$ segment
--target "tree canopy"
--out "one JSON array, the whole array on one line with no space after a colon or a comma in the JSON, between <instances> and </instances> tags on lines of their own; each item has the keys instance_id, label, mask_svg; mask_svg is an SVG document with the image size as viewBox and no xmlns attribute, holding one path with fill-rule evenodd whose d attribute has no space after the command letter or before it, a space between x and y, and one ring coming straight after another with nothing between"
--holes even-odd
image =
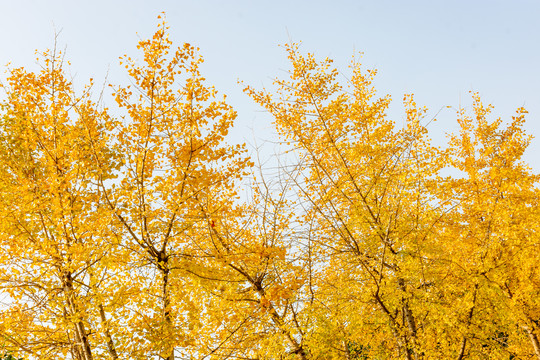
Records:
<instances>
[{"instance_id":1,"label":"tree canopy","mask_svg":"<svg viewBox=\"0 0 540 360\"><path fill-rule=\"evenodd\" d=\"M197 48L189 44L174 47L163 20L152 38L139 41L140 60L124 55L120 60L130 78L130 85L111 84L113 104L93 98L93 80L79 93L68 76L64 54L54 49L40 53L41 71L9 68L0 106L0 285L2 296L0 334L6 359L260 359L540 359L540 281L539 176L521 159L532 138L523 128L527 111L520 107L509 121L491 116L493 106L483 104L479 94L472 93L473 110L457 109L458 132L449 135L447 144L434 144L428 133L427 109L417 105L412 94L404 95L404 124L400 127L387 114L391 96L378 96L372 84L376 73L353 61L351 78L342 81L332 61L301 52L297 43L284 46L291 67L266 90L245 86L244 92L271 115L283 149L277 170L255 165L244 144L230 145L226 138L238 114L199 72L203 60Z\"/></svg>"}]
</instances>

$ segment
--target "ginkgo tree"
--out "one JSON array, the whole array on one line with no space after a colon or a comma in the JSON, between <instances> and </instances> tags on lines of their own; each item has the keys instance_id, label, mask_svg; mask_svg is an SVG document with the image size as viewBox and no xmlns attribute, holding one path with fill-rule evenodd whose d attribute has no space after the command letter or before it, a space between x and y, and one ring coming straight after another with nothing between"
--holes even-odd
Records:
<instances>
[{"instance_id":1,"label":"ginkgo tree","mask_svg":"<svg viewBox=\"0 0 540 360\"><path fill-rule=\"evenodd\" d=\"M186 291L183 281L182 264L190 255L190 238L197 235L208 216L219 217L227 211L236 196L235 182L250 164L242 145L230 146L222 143L237 114L222 99L216 100L216 90L204 85L198 68L202 60L193 46L186 44L168 57L171 45L163 22L151 40L140 42L144 65L138 66L128 57L122 59L135 86L113 86L116 102L125 113L119 121L90 101L89 89L79 98L64 75L61 55L47 52L42 55L44 66L40 74L14 69L5 88L8 97L3 106L2 139L2 205L5 216L2 225L4 256L12 262L2 270L2 282L13 300L7 312L14 322L4 322L5 336L14 348L41 359L70 355L74 359L88 359L104 357L145 359L156 356L173 360L175 348L188 344L196 335L185 332L194 294Z\"/></svg>"},{"instance_id":2,"label":"ginkgo tree","mask_svg":"<svg viewBox=\"0 0 540 360\"><path fill-rule=\"evenodd\" d=\"M250 164L242 145L235 146L227 145L224 140L236 116L233 109L218 97L215 89L204 85L199 69L202 60L195 47L187 44L171 52L171 45L165 23L161 23L157 31L151 39L140 42L138 46L143 52L143 64L139 65L129 57L121 58L134 84L126 87L113 86L116 103L124 113L115 128L116 141L113 146L123 157L117 181L107 183L105 178L98 181L105 205L122 228L124 244L130 249L130 260L138 263L143 273L127 275L133 285L142 290L131 313L133 324L130 331L145 339L147 347L137 350L140 357L155 355L174 360L174 348L189 345L198 336L184 330L191 328L190 323L197 316L192 303L196 294L185 290L190 286L183 281L186 260L193 256L192 245L210 219L235 215L229 214L237 191L236 183L245 173ZM97 151L92 159L105 171L110 165ZM123 326L120 320L116 326Z\"/></svg>"},{"instance_id":3,"label":"ginkgo tree","mask_svg":"<svg viewBox=\"0 0 540 360\"><path fill-rule=\"evenodd\" d=\"M330 308L333 318L315 332L313 338L324 339L327 345L319 349L317 344L311 345L311 351L319 357L334 353L336 357L351 356L350 344L361 346L373 356L387 357L394 353L411 359L426 351L426 343L432 343L432 339L423 339L430 331L426 319L429 309L416 306L415 301L426 301L426 286L440 251L433 235L441 211L433 197L432 181L443 164L443 155L430 144L420 120L424 110L416 107L412 97L405 97L407 119L405 129L397 129L385 114L390 101L389 97L375 98L371 84L375 71L364 73L355 62L349 88L344 88L337 80L338 73L329 59L319 62L311 54L303 56L295 44L286 48L292 65L289 80L276 79L277 95L246 89L251 96L272 113L279 133L299 152L304 175L297 183L299 198L306 204L305 223L313 227L308 240L317 256L326 260L318 264L318 273L313 286L320 296L312 311L312 316L328 317L325 308Z\"/></svg>"},{"instance_id":4,"label":"ginkgo tree","mask_svg":"<svg viewBox=\"0 0 540 360\"><path fill-rule=\"evenodd\" d=\"M478 94L473 94L473 117L469 116L462 110L458 111L459 134L452 135L449 142L450 163L464 175L452 178L446 185L445 191L455 204L454 208L448 213L446 234L441 238L453 246L452 263L454 280L450 281L452 287L458 289L460 280L461 287L471 289L467 302L469 311L463 319L464 326L460 359L475 353L474 344L493 357L513 356L524 359L533 355L540 357L538 325L538 248L540 244L537 231L538 207L538 190L535 185L539 179L524 162L521 158L531 139L523 129L526 110L520 107L505 128L500 118L493 121L488 120L493 107L483 105Z\"/></svg>"},{"instance_id":5,"label":"ginkgo tree","mask_svg":"<svg viewBox=\"0 0 540 360\"><path fill-rule=\"evenodd\" d=\"M316 263L316 284L309 286L318 301L308 311L313 319L320 318L307 349L315 357L407 358L472 358L539 355L535 289L537 235L535 227L538 176L531 173L521 158L530 140L522 129L525 111L521 108L505 130L500 119L491 123L485 118L491 109L482 107L479 97L474 95L474 117L468 117L461 108L458 113L459 134L451 135L447 150L431 145L423 119L426 109L418 108L411 96L404 96L405 124L400 129L386 116L389 97L374 98L375 92L371 84L375 71L364 72L359 65L352 63L353 74L346 86L337 81L338 73L329 59L318 62L312 54L302 55L295 44L286 47L292 68L287 79L275 79L275 90L257 91L247 86L246 91L271 113L282 139L299 155L303 177L293 172L299 201L305 204L306 250ZM465 172L468 177L442 176L452 169L451 173ZM478 218L484 223L476 233Z\"/></svg>"},{"instance_id":6,"label":"ginkgo tree","mask_svg":"<svg viewBox=\"0 0 540 360\"><path fill-rule=\"evenodd\" d=\"M2 210L1 241L3 265L1 269L2 289L9 294L9 308L3 309L2 336L10 346L40 359L51 359L69 355L74 359L92 359L90 337L96 338L107 337L107 333L98 328L107 321L101 309L100 291L108 286L107 258L112 250L114 243L110 217L100 205L100 194L95 182L99 178L109 179L113 177L114 166L100 170L91 159L92 146L115 164L113 151L108 148L106 140L98 135L103 129L99 120L104 115L97 110L86 88L81 96L75 95L72 84L63 73L63 55L55 51L42 53L42 70L38 73L28 72L21 68L13 69L4 87L8 97L2 105L0 156L2 164L0 205ZM97 352L106 351L100 344ZM93 145L87 135L92 133Z\"/></svg>"},{"instance_id":7,"label":"ginkgo tree","mask_svg":"<svg viewBox=\"0 0 540 360\"><path fill-rule=\"evenodd\" d=\"M526 111L520 108L510 121L489 120L491 109L474 93L472 115L460 108L456 114L459 131L449 135L448 145L435 146L430 138L426 118L427 110L417 105L412 95L405 95L402 127L388 117L389 96L377 97L373 84L376 70L364 70L356 61L351 64L352 76L344 83L331 60L303 54L295 43L284 46L292 68L269 89L245 88L246 94L270 113L284 149L278 170L255 169L243 145L229 145L225 139L238 115L202 76L200 50L189 44L174 48L163 20L152 37L139 42L140 57L123 56L120 61L129 75L130 85L110 85L113 105L93 100L93 80L78 93L67 75L64 54L54 49L39 54L40 71L9 67L0 112L0 289L4 303L0 309L0 339L8 355L28 359L321 359L540 359L538 176L521 159L531 139L523 129Z\"/></svg>"}]
</instances>

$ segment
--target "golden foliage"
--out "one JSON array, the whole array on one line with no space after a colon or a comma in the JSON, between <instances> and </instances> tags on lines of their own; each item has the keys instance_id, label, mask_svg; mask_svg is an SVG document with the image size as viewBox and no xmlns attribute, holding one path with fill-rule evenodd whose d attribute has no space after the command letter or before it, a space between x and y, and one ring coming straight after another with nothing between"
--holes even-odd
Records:
<instances>
[{"instance_id":1,"label":"golden foliage","mask_svg":"<svg viewBox=\"0 0 540 360\"><path fill-rule=\"evenodd\" d=\"M285 46L291 66L287 77L275 79L273 90L245 88L247 94L271 114L281 140L298 161L272 177L255 175L244 145L227 145L226 138L237 114L199 72L202 58L191 44L174 49L163 21L151 39L139 41L141 60L121 57L132 85L110 85L118 108L115 112L92 100L92 80L79 96L65 73L63 54L55 50L40 53L41 71L12 68L5 83L0 122L0 288L5 302L0 309L0 333L6 351L30 359L231 359L522 359L540 357L540 248L538 221L539 178L521 159L531 139L523 130L526 111L520 107L509 123L488 119L493 106L484 106L478 94L473 94L473 114L457 110L458 132L450 135L446 149L432 145L425 120L427 109L417 106L412 95L404 96L405 121L401 128L387 117L390 96L377 97L372 83L376 72L351 63L352 77L343 84L330 59L319 61L311 54L303 55L295 44ZM239 198L244 186L251 187L251 199Z\"/></svg>"}]
</instances>

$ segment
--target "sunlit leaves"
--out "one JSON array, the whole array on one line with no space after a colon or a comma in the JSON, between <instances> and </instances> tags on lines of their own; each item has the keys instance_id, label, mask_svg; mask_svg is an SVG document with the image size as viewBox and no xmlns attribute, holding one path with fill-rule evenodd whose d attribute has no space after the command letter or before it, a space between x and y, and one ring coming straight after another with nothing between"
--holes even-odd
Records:
<instances>
[{"instance_id":1,"label":"sunlit leaves","mask_svg":"<svg viewBox=\"0 0 540 360\"><path fill-rule=\"evenodd\" d=\"M174 48L164 20L151 38L138 42L139 56L122 56L121 63L130 78L130 85L112 85L114 111L92 100L93 80L78 93L67 76L62 54L54 50L40 53L41 70L9 69L0 112L0 287L2 294L0 333L9 352L30 359L230 359L435 359L540 358L540 289L538 221L538 177L521 159L532 138L523 131L526 111L520 107L510 121L490 118L494 106L482 104L479 94L472 94L472 111L457 110L458 130L443 148L433 145L429 136L428 110L418 105L412 95L403 96L404 119L396 123L388 115L390 96L377 97L373 83L376 73L353 61L346 81L329 59L318 60L313 54L303 54L295 43L285 46L291 69L262 92L246 86L245 92L271 114L285 152L270 176L262 165L256 177L244 145L229 145L225 140L238 114L202 76L199 49L189 44Z\"/></svg>"}]
</instances>

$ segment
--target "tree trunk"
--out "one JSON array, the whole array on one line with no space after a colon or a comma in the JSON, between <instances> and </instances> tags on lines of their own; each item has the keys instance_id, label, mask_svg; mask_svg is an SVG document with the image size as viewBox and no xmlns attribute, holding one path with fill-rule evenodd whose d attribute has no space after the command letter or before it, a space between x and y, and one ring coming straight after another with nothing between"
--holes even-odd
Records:
<instances>
[{"instance_id":1,"label":"tree trunk","mask_svg":"<svg viewBox=\"0 0 540 360\"><path fill-rule=\"evenodd\" d=\"M468 313L467 320L467 329L469 328L473 316L476 303L478 287L478 284L475 284L475 287L473 295L473 303ZM462 340L462 342L459 354L457 360L461 360L464 359L467 342L467 338L465 335Z\"/></svg>"},{"instance_id":2,"label":"tree trunk","mask_svg":"<svg viewBox=\"0 0 540 360\"><path fill-rule=\"evenodd\" d=\"M162 285L163 307L163 317L165 322L166 330L166 336L171 336L173 327L171 314L170 311L170 297L168 289L169 276L168 259L163 251L160 255L160 269L162 273L162 277L163 281ZM174 350L174 346L171 346L169 352L164 359L167 360L175 360ZM167 342L167 344L171 341Z\"/></svg>"},{"instance_id":3,"label":"tree trunk","mask_svg":"<svg viewBox=\"0 0 540 360\"><path fill-rule=\"evenodd\" d=\"M273 303L268 302L263 305L262 300L266 298L264 290L259 285L252 283L255 289L258 293L260 297L260 302L261 306L266 307L268 310L272 318L272 320L286 338L293 349L292 352L294 354L302 360L308 360L307 354L302 344L297 341L286 327L282 318L277 312L272 304Z\"/></svg>"},{"instance_id":4,"label":"tree trunk","mask_svg":"<svg viewBox=\"0 0 540 360\"><path fill-rule=\"evenodd\" d=\"M462 360L464 358L466 347L467 342L467 338L465 337L463 337L462 342L458 356L457 360Z\"/></svg>"},{"instance_id":5,"label":"tree trunk","mask_svg":"<svg viewBox=\"0 0 540 360\"><path fill-rule=\"evenodd\" d=\"M538 337L534 331L534 329L527 325L528 326L524 326L524 327L528 334L531 342L532 344L537 358L540 360L540 343Z\"/></svg>"},{"instance_id":6,"label":"tree trunk","mask_svg":"<svg viewBox=\"0 0 540 360\"><path fill-rule=\"evenodd\" d=\"M118 355L115 348L114 343L110 334L109 327L106 319L105 312L103 307L100 303L99 306L99 310L101 322L104 329L105 334L107 341L107 348L109 353L113 360L117 360L118 359Z\"/></svg>"},{"instance_id":7,"label":"tree trunk","mask_svg":"<svg viewBox=\"0 0 540 360\"><path fill-rule=\"evenodd\" d=\"M78 320L74 325L75 329L75 339L77 343L77 347L83 360L93 360L90 343L89 344L88 336L84 324L82 320ZM64 293L66 298L67 306L72 315L78 316L78 307L75 301L75 292L73 286L73 281L70 273L65 273L63 277Z\"/></svg>"},{"instance_id":8,"label":"tree trunk","mask_svg":"<svg viewBox=\"0 0 540 360\"><path fill-rule=\"evenodd\" d=\"M84 325L82 321L80 321L76 323L77 332L81 342L81 346L84 359L87 360L93 360L93 358L90 345L88 339L86 331Z\"/></svg>"},{"instance_id":9,"label":"tree trunk","mask_svg":"<svg viewBox=\"0 0 540 360\"><path fill-rule=\"evenodd\" d=\"M408 359L413 359L417 360L418 358L417 352L418 346L417 341L417 332L416 323L414 317L406 299L402 299L404 305L402 309L405 322L406 322L409 333L410 339L411 337L412 346L407 346ZM404 279L398 279L398 284L400 288L403 292L406 292L406 288Z\"/></svg>"},{"instance_id":10,"label":"tree trunk","mask_svg":"<svg viewBox=\"0 0 540 360\"><path fill-rule=\"evenodd\" d=\"M343 340L343 344L345 353L345 356L347 360L351 360L351 355L350 350L348 344L346 340Z\"/></svg>"}]
</instances>

